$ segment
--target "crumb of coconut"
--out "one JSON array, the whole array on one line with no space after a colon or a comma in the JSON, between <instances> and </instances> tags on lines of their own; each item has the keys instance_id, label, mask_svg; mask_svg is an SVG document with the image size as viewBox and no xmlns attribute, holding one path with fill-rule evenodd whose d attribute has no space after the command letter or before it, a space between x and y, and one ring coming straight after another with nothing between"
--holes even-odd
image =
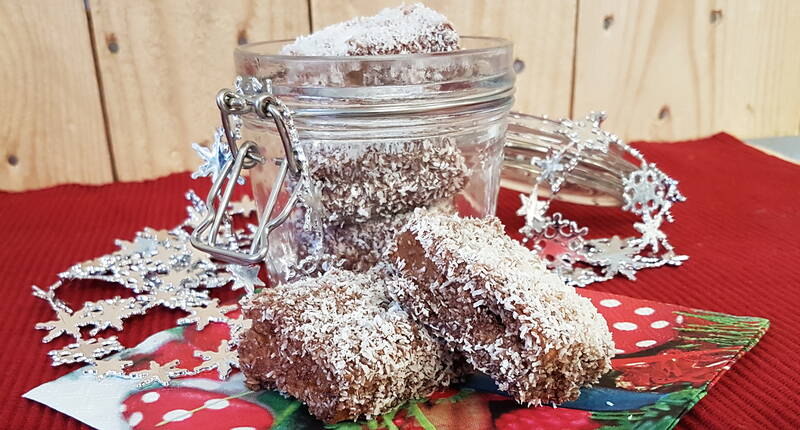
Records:
<instances>
[{"instance_id":1,"label":"crumb of coconut","mask_svg":"<svg viewBox=\"0 0 800 430\"><path fill-rule=\"evenodd\" d=\"M293 42L284 46L280 53L284 55L320 56L361 56L447 52L459 49L459 35L445 16L421 4L388 8L371 17L359 17L340 23L332 25L306 36L299 37Z\"/></svg>"}]
</instances>

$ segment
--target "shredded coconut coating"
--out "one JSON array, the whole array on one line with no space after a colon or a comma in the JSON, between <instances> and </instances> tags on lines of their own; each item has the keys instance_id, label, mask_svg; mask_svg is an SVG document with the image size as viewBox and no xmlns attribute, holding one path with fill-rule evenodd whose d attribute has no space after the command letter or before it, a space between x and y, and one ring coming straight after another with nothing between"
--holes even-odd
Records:
<instances>
[{"instance_id":1,"label":"shredded coconut coating","mask_svg":"<svg viewBox=\"0 0 800 430\"><path fill-rule=\"evenodd\" d=\"M463 155L455 143L447 139L425 139L367 144L360 143L354 144L338 143L306 148L310 177L320 189L326 223L341 225L364 222L370 219L408 212L418 207L423 207L453 196L465 186L470 172Z\"/></svg>"},{"instance_id":2,"label":"shredded coconut coating","mask_svg":"<svg viewBox=\"0 0 800 430\"><path fill-rule=\"evenodd\" d=\"M329 26L310 35L297 38L294 42L282 47L281 55L326 56L360 56L449 52L459 48L459 35L445 16L418 3L413 5L388 8L371 17L359 17L340 23Z\"/></svg>"},{"instance_id":3,"label":"shredded coconut coating","mask_svg":"<svg viewBox=\"0 0 800 430\"><path fill-rule=\"evenodd\" d=\"M546 269L542 261L532 252L504 234L503 225L495 218L483 220L429 213L419 209L397 237L390 253L392 269L413 282L390 285L391 293L411 315L454 350L463 353L469 364L493 377L501 389L510 393L518 402L539 405L545 402L560 403L578 398L580 387L595 382L609 370L614 347L606 322L587 298L582 297Z\"/></svg>"},{"instance_id":4,"label":"shredded coconut coating","mask_svg":"<svg viewBox=\"0 0 800 430\"><path fill-rule=\"evenodd\" d=\"M437 388L448 385L451 379L450 354L422 327L412 322L408 314L387 296L386 287L407 282L401 279L384 279L376 273L362 274L339 270L333 270L318 278L310 278L265 290L244 306L245 317L253 320L252 328L245 333L239 347L240 363L249 387L277 389L302 401L317 418L329 423L365 416L369 418L386 412L412 398L427 396Z\"/></svg>"},{"instance_id":5,"label":"shredded coconut coating","mask_svg":"<svg viewBox=\"0 0 800 430\"><path fill-rule=\"evenodd\" d=\"M341 226L333 225L327 225L323 226L322 243L320 250L319 263L314 265L317 269L314 273L321 273L332 268L339 268L359 272L366 272L373 268L382 261L397 232L406 224L413 214L413 211L405 213L371 219L364 222ZM315 240L313 232L303 230L302 225L298 224L294 227L298 230L298 256L300 261L314 257L312 250ZM451 214L457 213L452 197L435 203L427 209L432 212Z\"/></svg>"}]
</instances>

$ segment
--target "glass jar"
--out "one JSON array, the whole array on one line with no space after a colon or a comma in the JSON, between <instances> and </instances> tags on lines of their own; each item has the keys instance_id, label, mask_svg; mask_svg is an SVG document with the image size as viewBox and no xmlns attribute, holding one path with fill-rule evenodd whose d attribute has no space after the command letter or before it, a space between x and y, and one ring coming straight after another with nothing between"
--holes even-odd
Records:
<instances>
[{"instance_id":1,"label":"glass jar","mask_svg":"<svg viewBox=\"0 0 800 430\"><path fill-rule=\"evenodd\" d=\"M285 221L270 234L266 262L271 280L278 283L300 274L323 271L334 266L360 271L369 270L379 259L391 237L417 207L480 218L494 213L498 194L507 116L513 102L514 81L512 43L503 39L463 37L460 51L433 54L356 57L312 57L276 55L289 40L242 45L235 52L236 69L246 82L264 85L291 110L299 141L302 167L314 191ZM261 155L268 161L250 169L250 178L258 208L264 207L279 171L274 160L284 157L283 144L273 122L251 113L242 117L241 139L254 141ZM292 183L278 195L279 206L289 200ZM314 214L322 227L309 230L306 218Z\"/></svg>"}]
</instances>

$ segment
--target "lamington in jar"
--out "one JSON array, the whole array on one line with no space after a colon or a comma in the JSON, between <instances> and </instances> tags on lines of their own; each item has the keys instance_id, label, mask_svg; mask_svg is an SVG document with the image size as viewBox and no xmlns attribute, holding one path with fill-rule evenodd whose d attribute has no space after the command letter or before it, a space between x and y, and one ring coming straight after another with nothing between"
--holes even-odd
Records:
<instances>
[{"instance_id":1,"label":"lamington in jar","mask_svg":"<svg viewBox=\"0 0 800 430\"><path fill-rule=\"evenodd\" d=\"M340 23L332 25L307 36L302 36L281 48L281 54L288 55L317 56L364 56L410 54L447 52L459 49L459 35L446 17L438 12L418 3L383 10L371 17L359 17Z\"/></svg>"}]
</instances>

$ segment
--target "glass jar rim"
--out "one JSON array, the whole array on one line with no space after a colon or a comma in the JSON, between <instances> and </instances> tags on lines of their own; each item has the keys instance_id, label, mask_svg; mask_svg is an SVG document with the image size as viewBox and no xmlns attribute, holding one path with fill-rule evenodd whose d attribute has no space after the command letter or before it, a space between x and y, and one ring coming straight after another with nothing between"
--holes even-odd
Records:
<instances>
[{"instance_id":1,"label":"glass jar rim","mask_svg":"<svg viewBox=\"0 0 800 430\"><path fill-rule=\"evenodd\" d=\"M505 39L489 37L461 37L462 49L442 53L375 56L294 56L277 54L287 41L260 42L241 46L234 53L237 72L246 82L255 79L264 85L267 80L272 93L279 98L298 116L355 115L385 115L421 112L480 104L508 103L513 99L515 73L513 67L513 43Z\"/></svg>"},{"instance_id":2,"label":"glass jar rim","mask_svg":"<svg viewBox=\"0 0 800 430\"><path fill-rule=\"evenodd\" d=\"M499 49L509 49L513 47L513 42L507 39L495 37L473 36L461 36L460 40L469 44L485 44L485 46L473 47L445 52L418 54L402 54L355 56L312 56L292 55L264 52L258 48L277 48L274 52L278 52L283 46L294 41L294 39L288 39L254 42L238 46L234 51L235 56L245 55L244 56L275 60L283 62L324 62L332 63L344 61L352 62L361 60L371 62L448 57L481 55Z\"/></svg>"}]
</instances>

